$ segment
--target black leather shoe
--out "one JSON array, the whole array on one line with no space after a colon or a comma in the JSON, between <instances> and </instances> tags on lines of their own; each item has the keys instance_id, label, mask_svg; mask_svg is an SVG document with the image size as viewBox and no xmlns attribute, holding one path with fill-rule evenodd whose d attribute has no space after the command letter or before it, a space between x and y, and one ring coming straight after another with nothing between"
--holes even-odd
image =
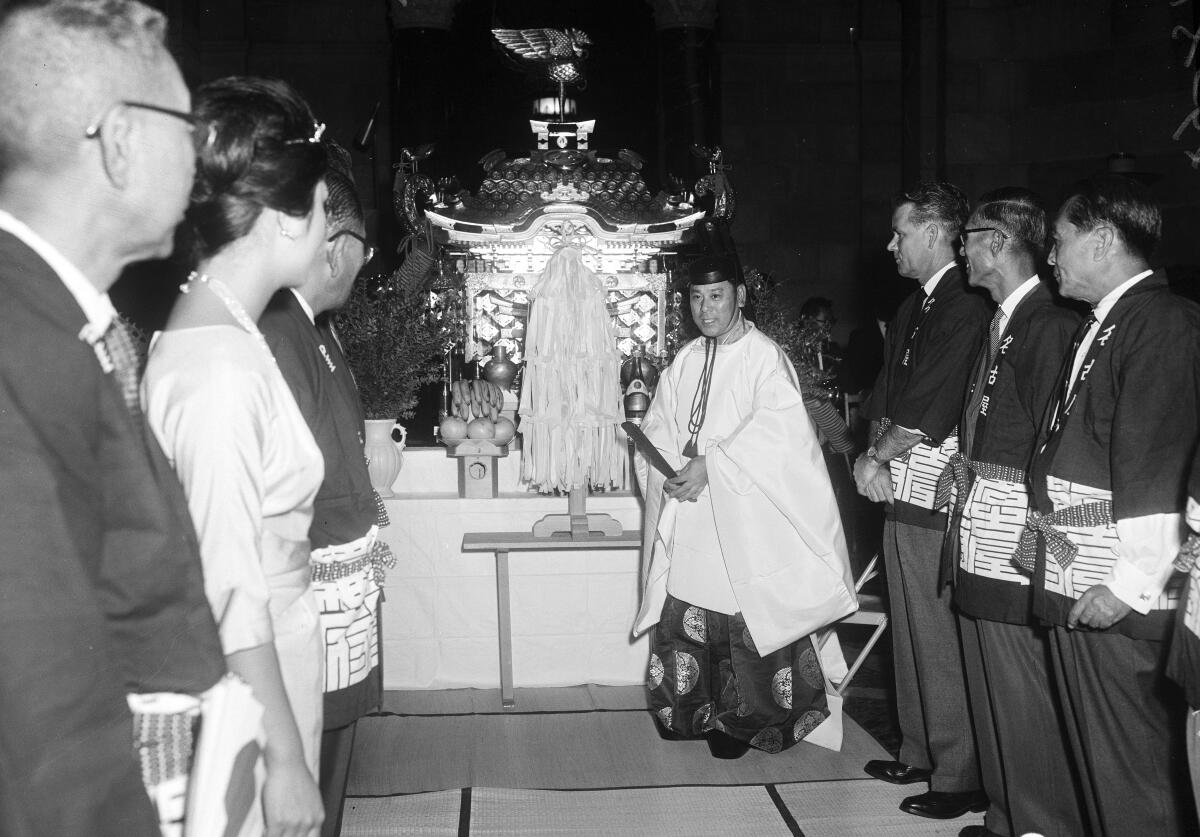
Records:
<instances>
[{"instance_id":1,"label":"black leather shoe","mask_svg":"<svg viewBox=\"0 0 1200 837\"><path fill-rule=\"evenodd\" d=\"M750 747L748 743L718 731L711 731L706 734L706 739L712 756L719 759L737 759L743 756L749 751Z\"/></svg>"},{"instance_id":2,"label":"black leather shoe","mask_svg":"<svg viewBox=\"0 0 1200 837\"><path fill-rule=\"evenodd\" d=\"M963 828L959 833L959 837L1001 837L1003 836L991 831L982 825L971 825Z\"/></svg>"},{"instance_id":3,"label":"black leather shoe","mask_svg":"<svg viewBox=\"0 0 1200 837\"><path fill-rule=\"evenodd\" d=\"M931 775L931 770L916 767L896 761L871 760L864 767L865 772L874 778L894 784L907 784L928 781Z\"/></svg>"},{"instance_id":4,"label":"black leather shoe","mask_svg":"<svg viewBox=\"0 0 1200 837\"><path fill-rule=\"evenodd\" d=\"M900 810L914 815L936 819L953 819L969 812L982 812L988 807L988 798L981 790L964 792L943 792L931 791L904 799L899 806Z\"/></svg>"}]
</instances>

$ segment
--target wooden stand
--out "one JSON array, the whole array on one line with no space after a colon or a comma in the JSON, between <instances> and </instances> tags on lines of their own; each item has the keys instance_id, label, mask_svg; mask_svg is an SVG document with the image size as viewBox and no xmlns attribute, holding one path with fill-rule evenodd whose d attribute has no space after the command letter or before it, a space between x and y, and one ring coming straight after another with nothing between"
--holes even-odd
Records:
<instances>
[{"instance_id":1,"label":"wooden stand","mask_svg":"<svg viewBox=\"0 0 1200 837\"><path fill-rule=\"evenodd\" d=\"M522 532L494 532L464 533L462 552L494 552L496 568L498 632L501 696L502 709L515 708L515 700L512 665L512 648L509 581L509 553L519 551L554 551L612 549L637 549L641 547L642 533L636 530L619 531L614 535L588 535L578 536L567 534L541 537ZM596 515L602 517L612 519L607 515ZM543 520L557 516L551 515Z\"/></svg>"},{"instance_id":2,"label":"wooden stand","mask_svg":"<svg viewBox=\"0 0 1200 837\"><path fill-rule=\"evenodd\" d=\"M587 487L571 489L568 496L568 514L548 514L532 526L533 537L560 537L567 535L573 538L592 538L608 536L622 536L623 530L621 524L609 515L602 513L586 514Z\"/></svg>"},{"instance_id":3,"label":"wooden stand","mask_svg":"<svg viewBox=\"0 0 1200 837\"><path fill-rule=\"evenodd\" d=\"M458 459L458 491L460 497L468 499L484 499L495 498L498 494L497 458L508 456L508 445L497 445L487 440L466 439L455 443L447 443L447 456Z\"/></svg>"}]
</instances>

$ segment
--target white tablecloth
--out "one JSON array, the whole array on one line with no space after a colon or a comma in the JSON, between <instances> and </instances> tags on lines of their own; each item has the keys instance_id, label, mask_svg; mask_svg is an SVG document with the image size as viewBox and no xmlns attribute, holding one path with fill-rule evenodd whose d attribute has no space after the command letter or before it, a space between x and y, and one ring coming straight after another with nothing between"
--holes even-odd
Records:
<instances>
[{"instance_id":1,"label":"white tablecloth","mask_svg":"<svg viewBox=\"0 0 1200 837\"><path fill-rule=\"evenodd\" d=\"M460 547L465 532L528 531L544 514L567 513L567 498L523 492L518 484L520 451L499 460L500 498L465 500L457 497L457 463L442 449L405 449L402 470L385 505L392 523L380 532L399 560L387 576L382 614L384 687L388 689L495 688L499 686L495 565L492 554L462 554ZM636 549L562 552L512 552L510 559L514 684L519 687L587 684L624 685L643 683L648 654L645 636L632 643L630 633L639 594L639 557ZM619 492L589 496L586 510L611 514L627 529L641 528L641 503L635 494Z\"/></svg>"}]
</instances>

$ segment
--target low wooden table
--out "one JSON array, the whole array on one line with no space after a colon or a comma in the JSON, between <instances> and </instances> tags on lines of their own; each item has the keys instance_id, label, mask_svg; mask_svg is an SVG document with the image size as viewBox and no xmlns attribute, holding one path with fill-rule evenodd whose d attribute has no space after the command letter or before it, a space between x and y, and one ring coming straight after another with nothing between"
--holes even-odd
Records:
<instances>
[{"instance_id":1,"label":"low wooden table","mask_svg":"<svg viewBox=\"0 0 1200 837\"><path fill-rule=\"evenodd\" d=\"M495 552L496 570L501 695L503 709L515 708L512 666L512 645L510 615L509 572L509 553L519 551L553 551L619 549L640 549L642 542L642 532L637 530L624 530L618 535L586 534L573 537L568 534L548 536L535 536L528 532L496 532L464 533L462 552Z\"/></svg>"}]
</instances>

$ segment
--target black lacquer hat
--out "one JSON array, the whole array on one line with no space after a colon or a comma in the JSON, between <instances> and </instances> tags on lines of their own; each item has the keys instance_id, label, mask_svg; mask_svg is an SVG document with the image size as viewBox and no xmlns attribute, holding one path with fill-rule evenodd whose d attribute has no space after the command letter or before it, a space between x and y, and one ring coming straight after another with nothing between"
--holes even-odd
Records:
<instances>
[{"instance_id":1,"label":"black lacquer hat","mask_svg":"<svg viewBox=\"0 0 1200 837\"><path fill-rule=\"evenodd\" d=\"M744 276L736 260L728 256L705 256L693 261L688 265L687 276L687 286L717 284L728 281L732 283L735 287L744 283Z\"/></svg>"}]
</instances>

